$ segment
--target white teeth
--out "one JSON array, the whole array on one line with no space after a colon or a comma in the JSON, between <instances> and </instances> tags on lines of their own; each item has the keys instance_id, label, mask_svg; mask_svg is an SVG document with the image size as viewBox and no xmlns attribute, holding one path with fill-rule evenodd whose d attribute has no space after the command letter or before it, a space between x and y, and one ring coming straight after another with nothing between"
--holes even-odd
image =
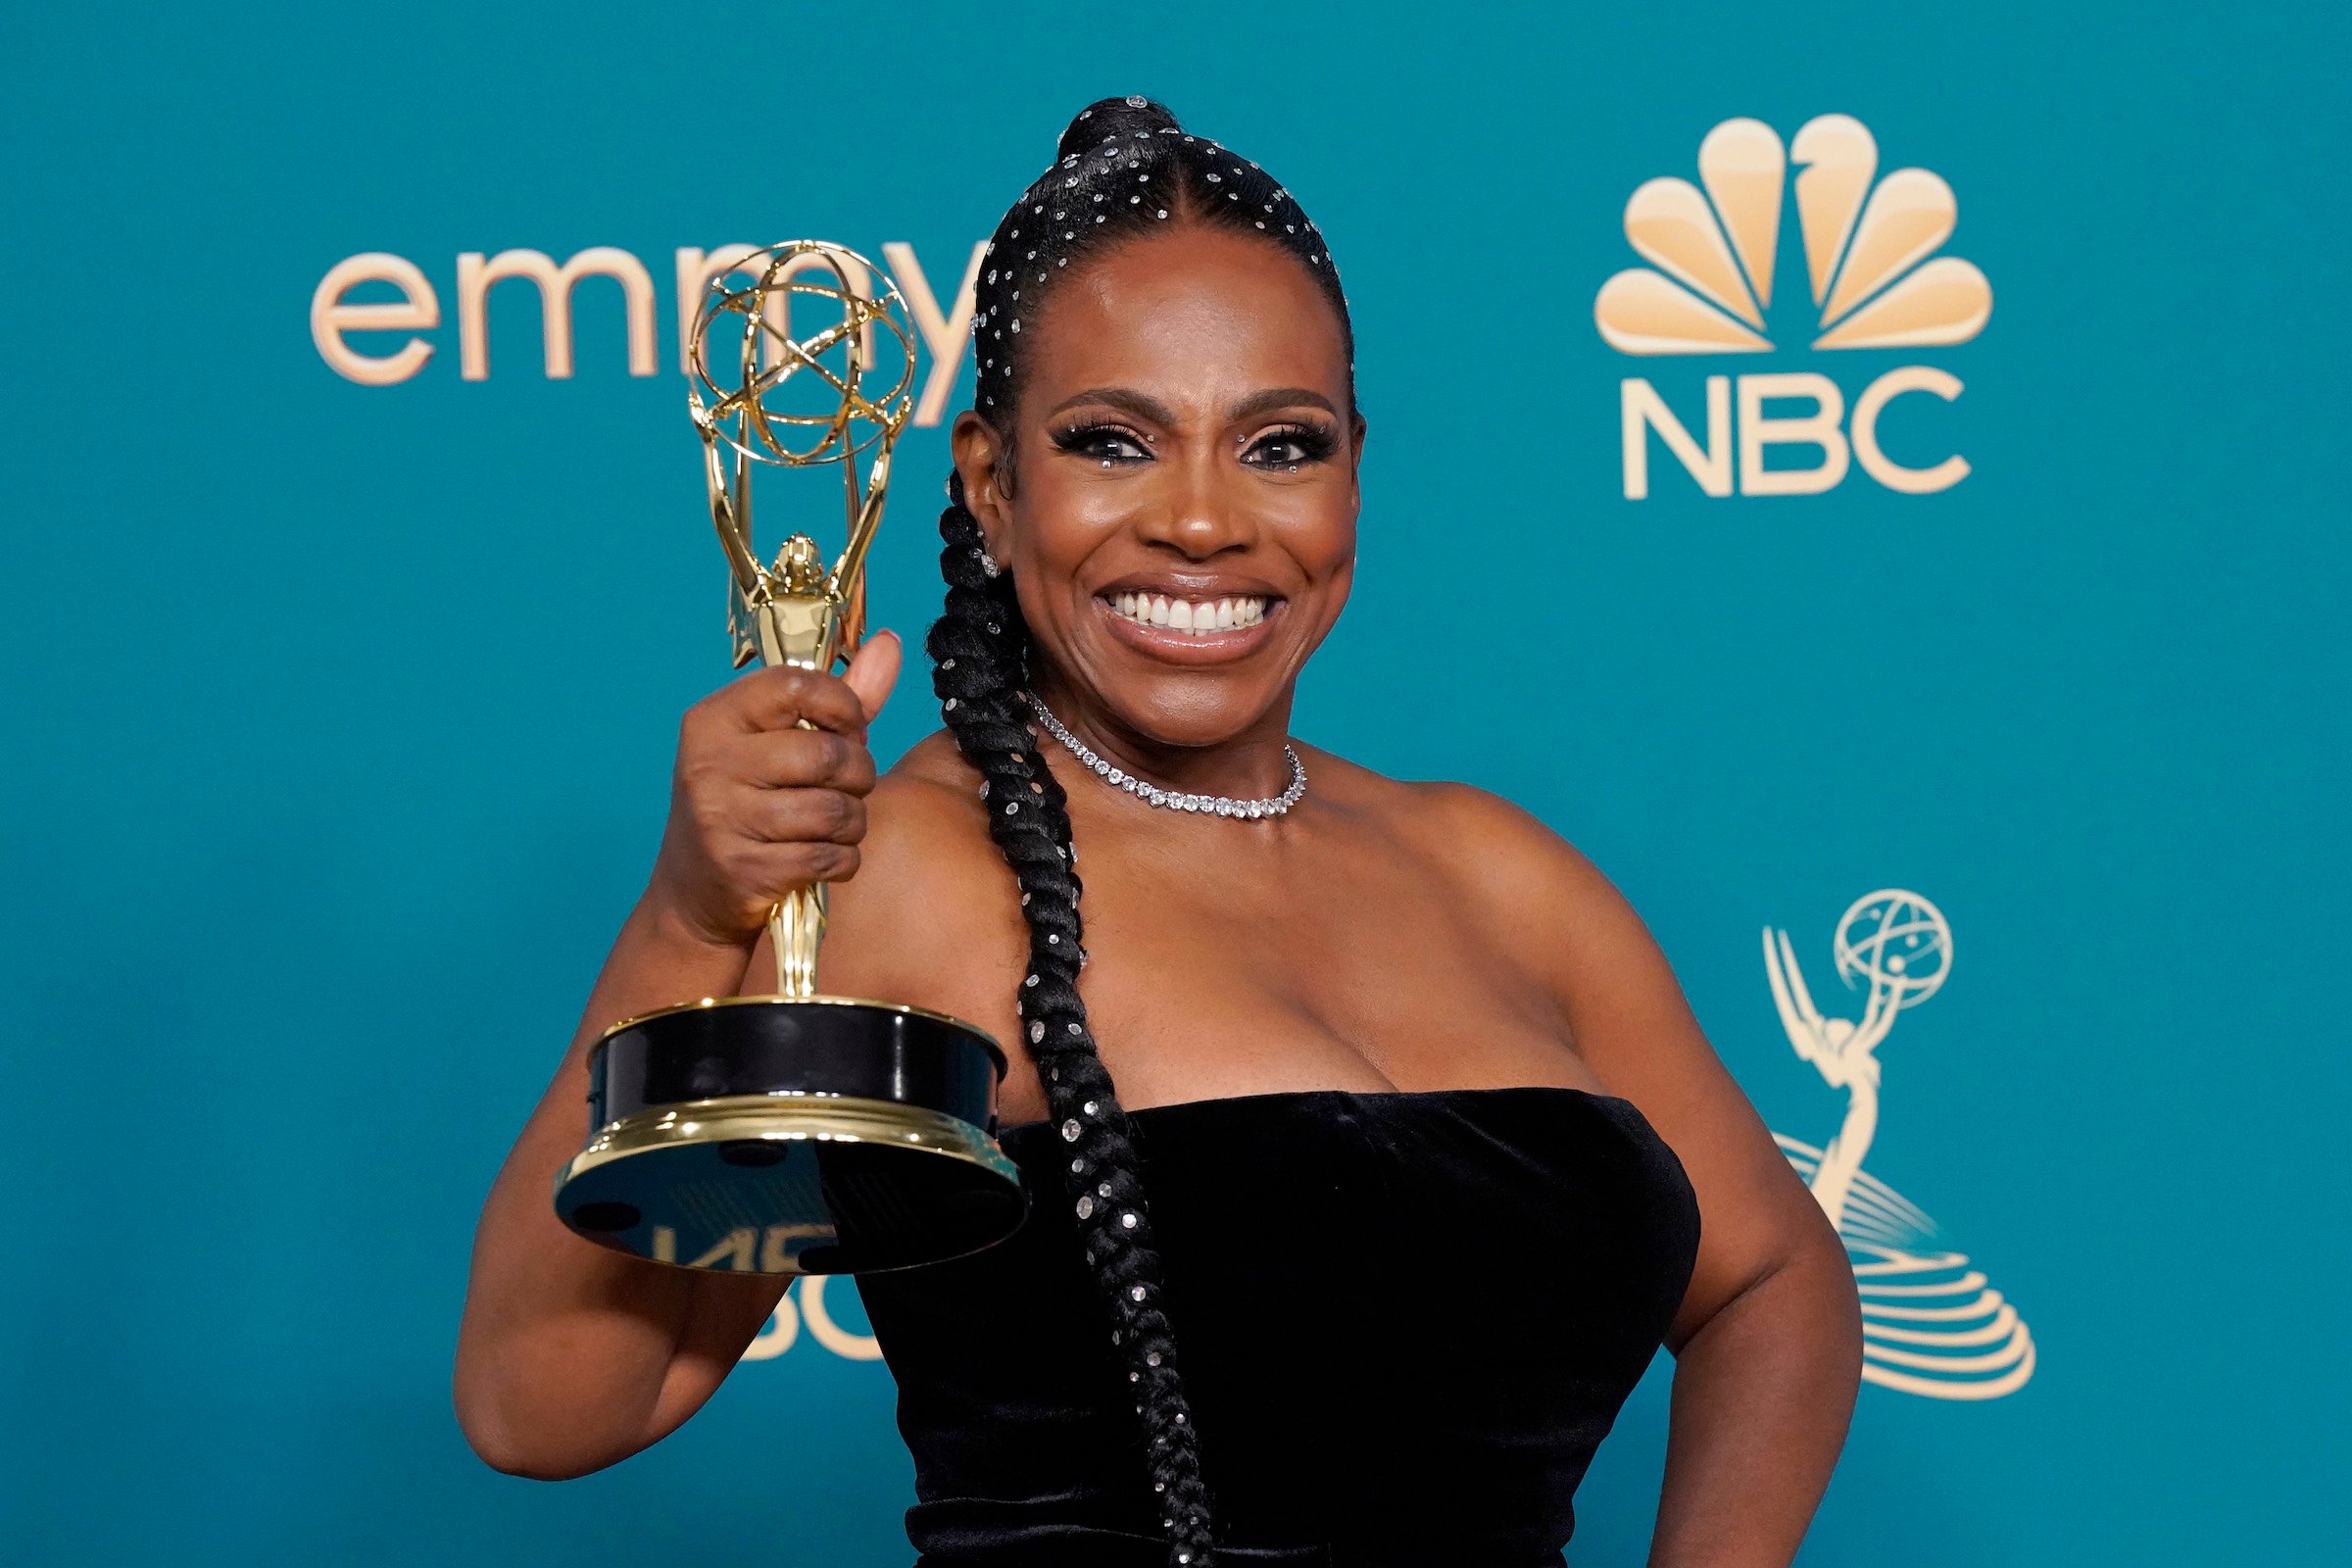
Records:
<instances>
[{"instance_id":1,"label":"white teeth","mask_svg":"<svg viewBox=\"0 0 2352 1568\"><path fill-rule=\"evenodd\" d=\"M1258 624L1265 618L1265 601L1260 597L1244 595L1200 602L1124 591L1109 601L1116 613L1140 623L1179 630L1195 636Z\"/></svg>"}]
</instances>

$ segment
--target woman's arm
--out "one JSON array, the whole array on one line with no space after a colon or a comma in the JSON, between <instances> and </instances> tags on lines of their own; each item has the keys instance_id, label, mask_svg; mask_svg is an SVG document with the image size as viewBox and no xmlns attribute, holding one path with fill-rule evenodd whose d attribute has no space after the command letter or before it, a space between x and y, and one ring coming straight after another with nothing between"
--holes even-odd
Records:
<instances>
[{"instance_id":1,"label":"woman's arm","mask_svg":"<svg viewBox=\"0 0 2352 1568\"><path fill-rule=\"evenodd\" d=\"M1845 1254L1834 1238L1790 1245L1784 1257L1700 1317L1696 1327L1668 1341L1676 1355L1666 1471L1649 1562L1652 1568L1785 1568L1793 1558L1829 1482L1847 1433L1859 1379L1862 1335L1854 1281Z\"/></svg>"},{"instance_id":2,"label":"woman's arm","mask_svg":"<svg viewBox=\"0 0 2352 1568\"><path fill-rule=\"evenodd\" d=\"M487 1463L510 1473L556 1480L603 1468L658 1441L706 1401L771 1312L790 1280L666 1268L595 1246L573 1234L555 1217L552 1197L556 1175L586 1141L587 1051L612 1022L697 996L732 994L744 977L749 948L713 943L683 928L650 897L629 915L596 983L576 1037L498 1174L477 1228L453 1385L458 1416L468 1442Z\"/></svg>"},{"instance_id":3,"label":"woman's arm","mask_svg":"<svg viewBox=\"0 0 2352 1568\"><path fill-rule=\"evenodd\" d=\"M626 1016L740 988L766 911L786 888L855 873L874 773L864 728L886 695L900 661L896 637L872 639L843 680L783 667L753 672L696 706L682 726L670 819L649 890L621 928L569 1049L498 1175L478 1224L453 1385L459 1422L477 1454L502 1471L549 1479L579 1475L613 1463L664 1437L708 1400L768 1317L789 1280L669 1268L606 1250L573 1235L553 1214L554 1179L586 1140L587 1053L605 1030Z\"/></svg>"},{"instance_id":4,"label":"woman's arm","mask_svg":"<svg viewBox=\"0 0 2352 1568\"><path fill-rule=\"evenodd\" d=\"M1513 931L1539 934L1526 958L1551 979L1583 1059L1604 1083L1636 1104L1681 1159L1700 1205L1701 1238L1691 1281L1665 1344L1676 1356L1666 1471L1649 1568L1785 1568L1792 1561L1844 1444L1859 1381L1863 1346L1858 1298L1842 1243L1703 1035L1662 952L1624 896L1581 854L1520 808L1479 792L1471 840L1491 848L1484 888Z\"/></svg>"}]
</instances>

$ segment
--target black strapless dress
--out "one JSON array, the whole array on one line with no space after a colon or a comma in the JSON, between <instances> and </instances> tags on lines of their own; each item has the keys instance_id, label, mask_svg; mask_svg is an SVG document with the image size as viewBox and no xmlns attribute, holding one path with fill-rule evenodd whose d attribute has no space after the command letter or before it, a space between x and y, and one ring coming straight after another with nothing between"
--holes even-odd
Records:
<instances>
[{"instance_id":1,"label":"black strapless dress","mask_svg":"<svg viewBox=\"0 0 2352 1568\"><path fill-rule=\"evenodd\" d=\"M1168 1104L1130 1113L1164 1267L1163 1300L1178 1344L1223 1562L1341 1567L1535 1568L1559 1564L1574 1524L1573 1498L1593 1453L1660 1345L1687 1288L1700 1232L1696 1201L1680 1161L1630 1101L1572 1089L1528 1087L1422 1092L1287 1092ZM922 1568L1161 1568L1168 1556L1142 1455L1143 1438L1062 1190L1063 1144L1043 1120L1005 1128L1001 1142L1023 1171L1034 1208L1009 1241L965 1259L860 1279L860 1295L899 1390L898 1422L914 1459L917 1500L906 1521Z\"/></svg>"}]
</instances>

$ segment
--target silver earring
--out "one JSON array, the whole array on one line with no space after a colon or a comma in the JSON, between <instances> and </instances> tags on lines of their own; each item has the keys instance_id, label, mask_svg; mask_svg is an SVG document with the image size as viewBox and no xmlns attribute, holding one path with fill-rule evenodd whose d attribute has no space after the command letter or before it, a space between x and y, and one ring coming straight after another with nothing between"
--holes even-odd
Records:
<instances>
[{"instance_id":1,"label":"silver earring","mask_svg":"<svg viewBox=\"0 0 2352 1568\"><path fill-rule=\"evenodd\" d=\"M983 546L979 552L980 563L985 575L991 578L997 577L1002 572L1002 566Z\"/></svg>"}]
</instances>

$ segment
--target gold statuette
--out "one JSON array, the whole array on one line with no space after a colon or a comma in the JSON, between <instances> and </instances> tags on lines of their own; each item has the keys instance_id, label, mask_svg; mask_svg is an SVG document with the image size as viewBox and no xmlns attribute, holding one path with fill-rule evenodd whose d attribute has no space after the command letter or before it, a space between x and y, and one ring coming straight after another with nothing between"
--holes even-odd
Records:
<instances>
[{"instance_id":1,"label":"gold statuette","mask_svg":"<svg viewBox=\"0 0 2352 1568\"><path fill-rule=\"evenodd\" d=\"M681 1266L784 1274L860 1272L919 1264L978 1250L1009 1235L1026 1212L1017 1170L996 1145L996 1095L1007 1062L991 1037L964 1021L906 1004L817 995L814 971L826 916L821 883L792 891L769 915L777 977L775 996L701 1000L617 1024L591 1050L590 1142L558 1177L557 1211L576 1232L606 1246ZM885 500L892 450L911 412L916 344L897 286L858 254L804 239L758 251L713 281L691 328L689 409L703 444L711 514L730 568L728 621L738 667L755 659L823 671L856 651L863 632L865 560ZM848 520L845 550L829 568L809 534L795 532L763 565L752 536L753 478L760 467L804 468L840 466ZM795 302L821 303L824 325L806 337L794 332Z\"/></svg>"},{"instance_id":2,"label":"gold statuette","mask_svg":"<svg viewBox=\"0 0 2352 1568\"><path fill-rule=\"evenodd\" d=\"M738 668L755 659L825 671L855 653L862 637L865 558L886 498L892 451L911 413L916 352L897 286L854 251L806 239L769 247L714 280L691 329L689 410L703 441L711 514L730 568L728 622ZM812 537L797 532L785 538L772 565L761 565L753 540L752 482L758 464L799 468L839 466L847 513L847 548L828 571ZM814 995L814 960L824 924L825 891L822 883L790 894L770 917L781 996L803 999ZM792 333L792 303L796 296L823 300L829 322L807 339ZM730 288L730 280L748 274L754 281ZM714 359L726 384L712 377Z\"/></svg>"}]
</instances>

